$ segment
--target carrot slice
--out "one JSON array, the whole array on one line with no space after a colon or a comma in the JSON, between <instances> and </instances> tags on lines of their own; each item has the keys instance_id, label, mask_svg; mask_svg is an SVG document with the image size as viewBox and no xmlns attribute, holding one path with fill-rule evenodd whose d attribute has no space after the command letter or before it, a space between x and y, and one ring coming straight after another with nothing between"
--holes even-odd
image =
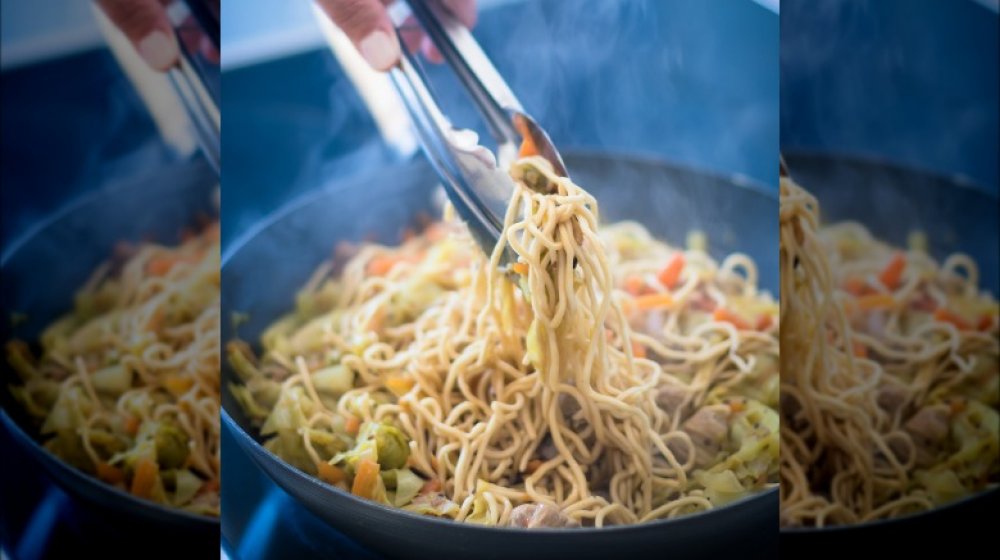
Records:
<instances>
[{"instance_id":1,"label":"carrot slice","mask_svg":"<svg viewBox=\"0 0 1000 560\"><path fill-rule=\"evenodd\" d=\"M900 283L906 263L905 256L901 253L895 253L879 276L880 281L883 285L891 290L897 288Z\"/></svg>"},{"instance_id":2,"label":"carrot slice","mask_svg":"<svg viewBox=\"0 0 1000 560\"><path fill-rule=\"evenodd\" d=\"M646 287L645 282L641 276L630 276L625 279L625 291L634 296L639 296L644 292Z\"/></svg>"},{"instance_id":3,"label":"carrot slice","mask_svg":"<svg viewBox=\"0 0 1000 560\"><path fill-rule=\"evenodd\" d=\"M950 402L950 411L953 416L962 412L966 409L967 405L966 401L960 398L956 398Z\"/></svg>"},{"instance_id":4,"label":"carrot slice","mask_svg":"<svg viewBox=\"0 0 1000 560\"><path fill-rule=\"evenodd\" d=\"M348 434L353 436L358 434L360 427L360 421L357 417L353 416L348 416L345 421L345 430Z\"/></svg>"},{"instance_id":5,"label":"carrot slice","mask_svg":"<svg viewBox=\"0 0 1000 560\"><path fill-rule=\"evenodd\" d=\"M355 476L352 486L351 493L366 499L372 499L375 494L380 470L378 463L370 459L365 458L360 460L357 465Z\"/></svg>"},{"instance_id":6,"label":"carrot slice","mask_svg":"<svg viewBox=\"0 0 1000 560\"><path fill-rule=\"evenodd\" d=\"M972 330L972 326L969 321L968 321L959 315L945 308L941 307L935 311L934 316L937 321L949 323L953 325L960 330Z\"/></svg>"},{"instance_id":7,"label":"carrot slice","mask_svg":"<svg viewBox=\"0 0 1000 560\"><path fill-rule=\"evenodd\" d=\"M442 486L440 480L434 478L425 482L421 488L420 494L425 494L435 492L441 492Z\"/></svg>"},{"instance_id":8,"label":"carrot slice","mask_svg":"<svg viewBox=\"0 0 1000 560\"><path fill-rule=\"evenodd\" d=\"M346 478L346 473L343 469L325 462L321 462L317 465L318 471L318 477L325 482L332 484L336 484L342 481Z\"/></svg>"},{"instance_id":9,"label":"carrot slice","mask_svg":"<svg viewBox=\"0 0 1000 560\"><path fill-rule=\"evenodd\" d=\"M178 398L185 394L194 384L194 380L191 378L175 374L166 377L163 382L165 387L173 396Z\"/></svg>"},{"instance_id":10,"label":"carrot slice","mask_svg":"<svg viewBox=\"0 0 1000 560\"><path fill-rule=\"evenodd\" d=\"M685 264L684 254L680 252L676 252L671 258L665 268L660 271L657 277L661 284L670 290L678 283L680 276Z\"/></svg>"},{"instance_id":11,"label":"carrot slice","mask_svg":"<svg viewBox=\"0 0 1000 560\"><path fill-rule=\"evenodd\" d=\"M632 341L632 352L635 358L646 358L647 354L646 347L640 343L636 341Z\"/></svg>"},{"instance_id":12,"label":"carrot slice","mask_svg":"<svg viewBox=\"0 0 1000 560\"><path fill-rule=\"evenodd\" d=\"M391 375L386 379L385 384L388 389L394 394L399 397L409 392L415 384L415 381L412 377L399 375Z\"/></svg>"},{"instance_id":13,"label":"carrot slice","mask_svg":"<svg viewBox=\"0 0 1000 560\"><path fill-rule=\"evenodd\" d=\"M740 315L721 307L717 307L713 313L714 320L720 322L728 322L740 330L750 330L750 325Z\"/></svg>"},{"instance_id":14,"label":"carrot slice","mask_svg":"<svg viewBox=\"0 0 1000 560\"><path fill-rule=\"evenodd\" d=\"M636 307L641 310L649 310L659 308L669 307L673 305L673 301L672 296L668 293L655 293L636 297L634 300Z\"/></svg>"},{"instance_id":15,"label":"carrot slice","mask_svg":"<svg viewBox=\"0 0 1000 560\"><path fill-rule=\"evenodd\" d=\"M522 276L526 276L528 273L528 267L527 263L519 262L511 266L512 271Z\"/></svg>"},{"instance_id":16,"label":"carrot slice","mask_svg":"<svg viewBox=\"0 0 1000 560\"><path fill-rule=\"evenodd\" d=\"M125 472L119 468L104 462L99 462L96 467L96 470L98 478L103 481L112 484L119 484L125 480Z\"/></svg>"},{"instance_id":17,"label":"carrot slice","mask_svg":"<svg viewBox=\"0 0 1000 560\"><path fill-rule=\"evenodd\" d=\"M539 152L530 134L524 134L522 143L519 150L519 157L523 158L526 157L538 155Z\"/></svg>"},{"instance_id":18,"label":"carrot slice","mask_svg":"<svg viewBox=\"0 0 1000 560\"><path fill-rule=\"evenodd\" d=\"M385 255L381 256L376 256L369 261L366 268L367 274L370 276L384 276L401 260L399 257L390 255Z\"/></svg>"},{"instance_id":19,"label":"carrot slice","mask_svg":"<svg viewBox=\"0 0 1000 560\"><path fill-rule=\"evenodd\" d=\"M855 357L866 358L868 354L866 345L862 342L855 339L852 343L852 350Z\"/></svg>"},{"instance_id":20,"label":"carrot slice","mask_svg":"<svg viewBox=\"0 0 1000 560\"><path fill-rule=\"evenodd\" d=\"M132 436L136 435L139 429L141 423L139 418L133 415L127 415L124 420L124 429L126 433Z\"/></svg>"},{"instance_id":21,"label":"carrot slice","mask_svg":"<svg viewBox=\"0 0 1000 560\"><path fill-rule=\"evenodd\" d=\"M856 277L851 277L845 281L843 288L845 291L855 296L862 296L871 292L871 288L869 287L864 279Z\"/></svg>"},{"instance_id":22,"label":"carrot slice","mask_svg":"<svg viewBox=\"0 0 1000 560\"><path fill-rule=\"evenodd\" d=\"M885 309L892 308L895 304L895 298L889 294L873 294L871 295L863 296L857 299L857 304L860 309L864 311L878 309Z\"/></svg>"},{"instance_id":23,"label":"carrot slice","mask_svg":"<svg viewBox=\"0 0 1000 560\"><path fill-rule=\"evenodd\" d=\"M763 314L758 317L755 327L757 331L765 331L769 329L773 324L773 317L767 314Z\"/></svg>"},{"instance_id":24,"label":"carrot slice","mask_svg":"<svg viewBox=\"0 0 1000 560\"><path fill-rule=\"evenodd\" d=\"M993 317L988 314L982 314L977 324L977 330L984 332L988 331L992 328L993 322Z\"/></svg>"},{"instance_id":25,"label":"carrot slice","mask_svg":"<svg viewBox=\"0 0 1000 560\"><path fill-rule=\"evenodd\" d=\"M147 458L142 458L137 461L130 491L134 495L141 498L150 499L156 480L159 475L159 468L157 463L151 459Z\"/></svg>"}]
</instances>

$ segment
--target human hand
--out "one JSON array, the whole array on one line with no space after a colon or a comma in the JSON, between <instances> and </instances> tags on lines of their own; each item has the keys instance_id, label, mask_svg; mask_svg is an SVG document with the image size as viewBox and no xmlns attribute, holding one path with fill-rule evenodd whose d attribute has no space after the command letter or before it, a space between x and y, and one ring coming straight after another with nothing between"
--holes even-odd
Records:
<instances>
[{"instance_id":1,"label":"human hand","mask_svg":"<svg viewBox=\"0 0 1000 560\"><path fill-rule=\"evenodd\" d=\"M180 56L178 40L167 14L166 7L176 0L96 0L98 5L116 27L127 37L143 60L155 70L166 71L178 63ZM198 52L208 60L214 62L219 62L219 53L208 37L191 26L182 25L180 38L189 52Z\"/></svg>"},{"instance_id":2,"label":"human hand","mask_svg":"<svg viewBox=\"0 0 1000 560\"><path fill-rule=\"evenodd\" d=\"M401 54L400 46L393 25L386 8L394 0L316 0L320 7L341 30L345 33L368 63L375 69L382 71L389 70L399 61ZM475 0L434 0L439 2L466 26L470 28L476 24L476 7ZM434 62L440 62L443 58L428 38L421 33L403 33L404 40L411 51L421 50L427 58Z\"/></svg>"}]
</instances>

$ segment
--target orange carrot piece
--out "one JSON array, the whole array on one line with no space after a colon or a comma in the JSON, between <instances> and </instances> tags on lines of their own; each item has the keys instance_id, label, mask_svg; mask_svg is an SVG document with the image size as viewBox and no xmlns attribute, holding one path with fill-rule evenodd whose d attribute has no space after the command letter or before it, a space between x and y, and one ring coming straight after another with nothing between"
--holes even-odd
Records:
<instances>
[{"instance_id":1,"label":"orange carrot piece","mask_svg":"<svg viewBox=\"0 0 1000 560\"><path fill-rule=\"evenodd\" d=\"M634 296L639 296L644 292L646 287L645 282L640 276L630 276L625 279L625 291Z\"/></svg>"},{"instance_id":2,"label":"orange carrot piece","mask_svg":"<svg viewBox=\"0 0 1000 560\"><path fill-rule=\"evenodd\" d=\"M532 459L527 463L525 473L532 474L540 468L543 463L543 461L539 459Z\"/></svg>"},{"instance_id":3,"label":"orange carrot piece","mask_svg":"<svg viewBox=\"0 0 1000 560\"><path fill-rule=\"evenodd\" d=\"M125 480L125 472L119 468L104 462L97 463L96 469L97 475L99 479L110 484L119 484Z\"/></svg>"},{"instance_id":4,"label":"orange carrot piece","mask_svg":"<svg viewBox=\"0 0 1000 560\"><path fill-rule=\"evenodd\" d=\"M634 302L637 308L641 310L649 310L659 308L669 307L673 305L673 301L672 296L668 293L652 293L654 294L643 295L635 298Z\"/></svg>"},{"instance_id":5,"label":"orange carrot piece","mask_svg":"<svg viewBox=\"0 0 1000 560\"><path fill-rule=\"evenodd\" d=\"M435 493L441 491L442 487L440 480L434 478L425 482L421 488L419 494Z\"/></svg>"},{"instance_id":6,"label":"orange carrot piece","mask_svg":"<svg viewBox=\"0 0 1000 560\"><path fill-rule=\"evenodd\" d=\"M526 276L528 273L528 267L527 263L520 262L514 263L511 267L512 271L522 276Z\"/></svg>"},{"instance_id":7,"label":"orange carrot piece","mask_svg":"<svg viewBox=\"0 0 1000 560\"><path fill-rule=\"evenodd\" d=\"M357 417L353 416L348 416L345 421L345 431L350 435L354 436L358 434L360 427L360 421Z\"/></svg>"},{"instance_id":8,"label":"orange carrot piece","mask_svg":"<svg viewBox=\"0 0 1000 560\"><path fill-rule=\"evenodd\" d=\"M661 284L671 290L678 282L685 263L684 254L681 252L676 252L671 258L665 268L660 271L657 277Z\"/></svg>"},{"instance_id":9,"label":"orange carrot piece","mask_svg":"<svg viewBox=\"0 0 1000 560\"><path fill-rule=\"evenodd\" d=\"M773 325L774 321L772 316L767 314L761 314L758 318L755 326L757 331L766 331Z\"/></svg>"},{"instance_id":10,"label":"orange carrot piece","mask_svg":"<svg viewBox=\"0 0 1000 560\"><path fill-rule=\"evenodd\" d=\"M734 414L740 413L746 409L746 403L742 400L737 399L730 402L729 404L730 412Z\"/></svg>"},{"instance_id":11,"label":"orange carrot piece","mask_svg":"<svg viewBox=\"0 0 1000 560\"><path fill-rule=\"evenodd\" d=\"M147 458L142 458L137 462L130 490L132 494L140 498L149 499L152 495L156 480L159 474L159 469L158 464L154 460Z\"/></svg>"},{"instance_id":12,"label":"orange carrot piece","mask_svg":"<svg viewBox=\"0 0 1000 560\"><path fill-rule=\"evenodd\" d=\"M524 134L522 143L519 150L519 157L523 158L540 154L530 134Z\"/></svg>"},{"instance_id":13,"label":"orange carrot piece","mask_svg":"<svg viewBox=\"0 0 1000 560\"><path fill-rule=\"evenodd\" d=\"M977 330L983 332L987 332L992 328L993 324L993 317L988 314L982 314L977 324Z\"/></svg>"},{"instance_id":14,"label":"orange carrot piece","mask_svg":"<svg viewBox=\"0 0 1000 560\"><path fill-rule=\"evenodd\" d=\"M880 281L887 289L894 290L899 286L906 263L905 257L903 253L895 253L889 262L879 276Z\"/></svg>"},{"instance_id":15,"label":"orange carrot piece","mask_svg":"<svg viewBox=\"0 0 1000 560\"><path fill-rule=\"evenodd\" d=\"M398 257L390 255L385 255L383 256L376 256L370 260L366 268L367 274L370 276L385 276L401 259Z\"/></svg>"},{"instance_id":16,"label":"orange carrot piece","mask_svg":"<svg viewBox=\"0 0 1000 560\"><path fill-rule=\"evenodd\" d=\"M390 375L385 382L386 387L394 394L399 397L410 391L415 384L415 380L412 377L400 375Z\"/></svg>"},{"instance_id":17,"label":"orange carrot piece","mask_svg":"<svg viewBox=\"0 0 1000 560\"><path fill-rule=\"evenodd\" d=\"M194 384L194 380L189 377L182 376L178 374L171 375L168 375L163 381L164 386L173 396L178 398L185 394Z\"/></svg>"},{"instance_id":18,"label":"orange carrot piece","mask_svg":"<svg viewBox=\"0 0 1000 560\"><path fill-rule=\"evenodd\" d=\"M204 482L199 489L197 493L199 495L208 493L217 492L220 490L220 482L218 478L214 478Z\"/></svg>"},{"instance_id":19,"label":"orange carrot piece","mask_svg":"<svg viewBox=\"0 0 1000 560\"><path fill-rule=\"evenodd\" d=\"M852 351L855 357L864 358L868 357L867 346L862 342L855 339L852 343Z\"/></svg>"},{"instance_id":20,"label":"orange carrot piece","mask_svg":"<svg viewBox=\"0 0 1000 560\"><path fill-rule=\"evenodd\" d=\"M937 321L950 323L960 330L972 330L972 326L969 321L968 321L956 313L952 312L945 308L940 307L935 311L934 316Z\"/></svg>"},{"instance_id":21,"label":"orange carrot piece","mask_svg":"<svg viewBox=\"0 0 1000 560\"><path fill-rule=\"evenodd\" d=\"M351 491L355 495L367 499L371 499L374 497L380 471L378 463L370 459L365 458L360 460L356 468L356 472Z\"/></svg>"},{"instance_id":22,"label":"orange carrot piece","mask_svg":"<svg viewBox=\"0 0 1000 560\"><path fill-rule=\"evenodd\" d=\"M140 425L140 419L133 415L127 415L124 420L124 429L126 433L132 436L136 435L139 429Z\"/></svg>"},{"instance_id":23,"label":"orange carrot piece","mask_svg":"<svg viewBox=\"0 0 1000 560\"><path fill-rule=\"evenodd\" d=\"M750 330L750 326L745 319L744 319L739 315L722 307L717 307L713 313L714 320L720 322L728 322L740 330Z\"/></svg>"},{"instance_id":24,"label":"orange carrot piece","mask_svg":"<svg viewBox=\"0 0 1000 560\"><path fill-rule=\"evenodd\" d=\"M639 358L646 358L647 354L646 347L640 343L636 341L632 341L632 352L634 357Z\"/></svg>"},{"instance_id":25,"label":"orange carrot piece","mask_svg":"<svg viewBox=\"0 0 1000 560\"><path fill-rule=\"evenodd\" d=\"M864 296L857 299L857 304L860 309L864 311L878 309L885 309L892 308L895 304L895 298L889 294L873 294Z\"/></svg>"},{"instance_id":26,"label":"orange carrot piece","mask_svg":"<svg viewBox=\"0 0 1000 560\"><path fill-rule=\"evenodd\" d=\"M332 484L336 484L346 479L346 473L343 469L325 462L321 462L317 464L318 472L318 477L325 482Z\"/></svg>"},{"instance_id":27,"label":"orange carrot piece","mask_svg":"<svg viewBox=\"0 0 1000 560\"><path fill-rule=\"evenodd\" d=\"M959 398L955 398L950 403L950 411L953 416L962 412L966 409L967 405L966 400Z\"/></svg>"},{"instance_id":28,"label":"orange carrot piece","mask_svg":"<svg viewBox=\"0 0 1000 560\"><path fill-rule=\"evenodd\" d=\"M845 291L855 296L862 296L871 292L871 288L869 287L864 279L856 277L851 277L845 281L843 288Z\"/></svg>"}]
</instances>

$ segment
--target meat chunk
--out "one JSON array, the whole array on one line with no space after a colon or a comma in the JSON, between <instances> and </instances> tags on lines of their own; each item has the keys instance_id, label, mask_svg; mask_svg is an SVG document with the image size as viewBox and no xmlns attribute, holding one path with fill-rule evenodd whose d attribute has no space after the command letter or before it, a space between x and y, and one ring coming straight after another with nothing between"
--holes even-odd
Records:
<instances>
[{"instance_id":1,"label":"meat chunk","mask_svg":"<svg viewBox=\"0 0 1000 560\"><path fill-rule=\"evenodd\" d=\"M676 385L667 385L660 388L656 397L656 403L662 410L672 417L676 414L683 414L686 408L685 401L689 394L688 390L684 387Z\"/></svg>"},{"instance_id":2,"label":"meat chunk","mask_svg":"<svg viewBox=\"0 0 1000 560\"><path fill-rule=\"evenodd\" d=\"M889 384L879 388L876 399L879 407L891 414L895 414L906 402L908 395L907 390L902 386L893 384Z\"/></svg>"},{"instance_id":3,"label":"meat chunk","mask_svg":"<svg viewBox=\"0 0 1000 560\"><path fill-rule=\"evenodd\" d=\"M522 528L558 528L579 526L578 522L568 517L558 508L548 504L524 504L513 508L509 521L510 526Z\"/></svg>"},{"instance_id":4,"label":"meat chunk","mask_svg":"<svg viewBox=\"0 0 1000 560\"><path fill-rule=\"evenodd\" d=\"M926 466L932 464L935 456L946 439L949 433L948 412L940 407L925 407L920 410L904 424L904 429L912 438L916 449L918 466Z\"/></svg>"},{"instance_id":5,"label":"meat chunk","mask_svg":"<svg viewBox=\"0 0 1000 560\"><path fill-rule=\"evenodd\" d=\"M719 452L728 433L728 415L720 409L707 407L699 410L684 422L681 429L690 436L695 448L695 466L708 466ZM687 449L679 442L671 441L668 446L680 462L686 462L688 458Z\"/></svg>"}]
</instances>

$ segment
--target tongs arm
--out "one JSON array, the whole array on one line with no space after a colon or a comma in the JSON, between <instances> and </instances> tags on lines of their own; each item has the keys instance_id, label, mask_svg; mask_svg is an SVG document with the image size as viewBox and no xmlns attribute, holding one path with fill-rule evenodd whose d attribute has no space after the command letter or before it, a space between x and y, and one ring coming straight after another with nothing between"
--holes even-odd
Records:
<instances>
[{"instance_id":1,"label":"tongs arm","mask_svg":"<svg viewBox=\"0 0 1000 560\"><path fill-rule=\"evenodd\" d=\"M401 63L389 73L402 98L418 135L423 151L441 179L448 196L459 215L467 224L474 238L488 253L500 239L506 207L514 188L509 175L498 168L492 154L477 143L474 132L455 130L441 111L414 57L404 45ZM505 262L510 260L510 250L506 249L503 258Z\"/></svg>"},{"instance_id":2,"label":"tongs arm","mask_svg":"<svg viewBox=\"0 0 1000 560\"><path fill-rule=\"evenodd\" d=\"M540 154L550 162L557 174L568 177L568 173L558 151L546 133L524 110L520 102L466 27L444 8L440 2L432 0L407 0L413 14L425 32L472 98L498 145L498 156L502 165L509 166L517 155L519 146L525 137L530 137Z\"/></svg>"}]
</instances>

